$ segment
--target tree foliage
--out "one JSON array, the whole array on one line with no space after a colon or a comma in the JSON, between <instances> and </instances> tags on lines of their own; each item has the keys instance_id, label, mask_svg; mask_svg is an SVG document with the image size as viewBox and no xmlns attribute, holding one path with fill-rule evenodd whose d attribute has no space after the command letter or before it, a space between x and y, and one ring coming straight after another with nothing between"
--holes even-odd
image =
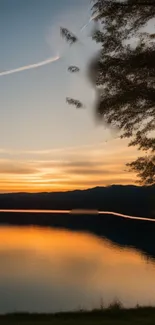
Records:
<instances>
[{"instance_id":1,"label":"tree foliage","mask_svg":"<svg viewBox=\"0 0 155 325\"><path fill-rule=\"evenodd\" d=\"M140 157L135 161L129 164L127 164L127 166L137 173L141 180L141 183L149 185L150 184L154 184L155 182L155 155L151 155L144 157Z\"/></svg>"},{"instance_id":2,"label":"tree foliage","mask_svg":"<svg viewBox=\"0 0 155 325\"><path fill-rule=\"evenodd\" d=\"M151 20L155 19L155 0L93 0L93 5L92 9L93 15L98 13L95 19L100 22L100 28L93 33L92 37L96 42L101 43L101 50L99 56L92 60L88 67L89 77L99 90L100 96L96 106L96 113L99 118L103 118L105 122L117 126L121 131L121 137L130 139L129 146L137 146L139 150L145 151L148 154L127 165L129 168L137 173L143 184L151 184L155 183L155 42L154 25Z\"/></svg>"},{"instance_id":3,"label":"tree foliage","mask_svg":"<svg viewBox=\"0 0 155 325\"><path fill-rule=\"evenodd\" d=\"M147 152L147 156L138 158L137 160L128 165L130 169L136 172L140 178L142 183L149 184L155 183L155 138L154 134L155 130L155 48L154 35L151 28L146 32L145 28L151 19L155 18L155 1L142 0L144 1L134 0L119 1L113 0L94 0L93 12L98 11L100 14L98 18L101 22L102 28L93 34L93 39L101 43L102 47L96 71L96 85L100 86L101 91L100 96L100 100L96 108L97 114L107 122L116 125L122 131L122 137L131 139L129 146L136 146L141 150Z\"/></svg>"}]
</instances>

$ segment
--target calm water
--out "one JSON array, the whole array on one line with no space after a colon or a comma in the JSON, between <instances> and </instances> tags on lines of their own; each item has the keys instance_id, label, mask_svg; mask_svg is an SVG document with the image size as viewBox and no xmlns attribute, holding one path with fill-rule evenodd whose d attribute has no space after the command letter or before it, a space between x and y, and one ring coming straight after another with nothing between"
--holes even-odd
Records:
<instances>
[{"instance_id":1,"label":"calm water","mask_svg":"<svg viewBox=\"0 0 155 325\"><path fill-rule=\"evenodd\" d=\"M80 307L87 308L93 308L99 306L102 299L106 305L117 297L127 306L131 306L137 304L155 304L155 265L153 261L147 259L137 251L133 249L123 249L113 245L104 239L88 234L60 230L30 227L10 227L0 227L0 313L4 312L19 311L31 311L46 312L79 309Z\"/></svg>"}]
</instances>

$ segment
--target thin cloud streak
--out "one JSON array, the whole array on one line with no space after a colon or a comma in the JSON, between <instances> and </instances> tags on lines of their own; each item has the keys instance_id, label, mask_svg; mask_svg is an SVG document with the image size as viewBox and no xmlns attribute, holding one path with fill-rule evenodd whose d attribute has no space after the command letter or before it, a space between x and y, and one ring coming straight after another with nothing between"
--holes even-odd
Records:
<instances>
[{"instance_id":1,"label":"thin cloud streak","mask_svg":"<svg viewBox=\"0 0 155 325\"><path fill-rule=\"evenodd\" d=\"M8 159L0 158L0 173L1 185L0 192L15 192L24 191L28 192L57 191L61 191L79 189L83 189L96 186L105 186L113 184L134 184L137 179L135 174L130 173L126 170L125 163L136 157L137 152L126 147L122 148L119 141L115 140L112 146L107 145L102 147L102 143L99 143L95 146L94 144L84 145L84 151L80 146L78 151L75 147L67 147L73 150L66 150L61 155L54 153L51 149L51 155L43 150L43 152L38 150L38 154L44 153L43 154L42 158L37 155L25 157L20 156L20 160L12 160L10 155Z\"/></svg>"},{"instance_id":2,"label":"thin cloud streak","mask_svg":"<svg viewBox=\"0 0 155 325\"><path fill-rule=\"evenodd\" d=\"M90 23L97 18L99 18L97 17L101 14L97 12L98 13L96 13L91 17L90 17L89 21L80 29L81 33L89 24Z\"/></svg>"},{"instance_id":3,"label":"thin cloud streak","mask_svg":"<svg viewBox=\"0 0 155 325\"><path fill-rule=\"evenodd\" d=\"M60 56L55 56L57 57L53 57L37 63L25 66L10 70L6 71L0 72L0 77L16 73L22 72L27 70L34 69L44 66L48 64L50 64L60 59Z\"/></svg>"},{"instance_id":4,"label":"thin cloud streak","mask_svg":"<svg viewBox=\"0 0 155 325\"><path fill-rule=\"evenodd\" d=\"M78 145L80 146L69 146L58 148L38 150L18 150L6 149L0 148L0 154L17 155L21 154L36 155L48 155L52 153L57 153L64 151L64 152L68 151L72 151L80 149L95 148L99 147L103 145L105 145L110 142L116 140L120 138L118 135L117 137L111 138L103 141L96 144L97 143Z\"/></svg>"}]
</instances>

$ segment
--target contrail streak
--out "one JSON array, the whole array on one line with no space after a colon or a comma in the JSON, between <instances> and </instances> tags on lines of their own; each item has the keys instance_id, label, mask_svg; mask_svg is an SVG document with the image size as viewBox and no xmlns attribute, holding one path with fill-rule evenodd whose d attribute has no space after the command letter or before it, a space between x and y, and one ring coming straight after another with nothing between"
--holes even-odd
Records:
<instances>
[{"instance_id":1,"label":"contrail streak","mask_svg":"<svg viewBox=\"0 0 155 325\"><path fill-rule=\"evenodd\" d=\"M3 76L12 74L28 70L38 68L45 65L50 64L56 61L61 57L59 56L55 56L57 57L53 57L37 63L25 66L10 70L6 71L0 72L0 77Z\"/></svg>"},{"instance_id":2,"label":"contrail streak","mask_svg":"<svg viewBox=\"0 0 155 325\"><path fill-rule=\"evenodd\" d=\"M81 32L88 26L90 22L96 19L100 14L99 13L95 13L92 17L91 16L89 20L80 30Z\"/></svg>"},{"instance_id":3,"label":"contrail streak","mask_svg":"<svg viewBox=\"0 0 155 325\"><path fill-rule=\"evenodd\" d=\"M32 69L38 68L45 65L50 64L60 59L60 58L59 54L58 56L50 58L40 62L33 64L25 66L24 66L14 69L6 71L0 72L0 77L12 74L21 72ZM89 24L89 23L99 16L99 13L94 14L92 17L91 16L88 22L80 29L81 33Z\"/></svg>"}]
</instances>

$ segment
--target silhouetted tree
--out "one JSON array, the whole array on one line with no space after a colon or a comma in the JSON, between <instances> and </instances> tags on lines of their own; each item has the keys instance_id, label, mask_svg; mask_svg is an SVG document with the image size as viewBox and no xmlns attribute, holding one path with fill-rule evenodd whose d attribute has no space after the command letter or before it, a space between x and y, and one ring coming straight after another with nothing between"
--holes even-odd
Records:
<instances>
[{"instance_id":1,"label":"silhouetted tree","mask_svg":"<svg viewBox=\"0 0 155 325\"><path fill-rule=\"evenodd\" d=\"M100 55L92 60L88 66L89 77L97 87L99 94L99 99L96 105L96 113L99 118L103 118L105 122L117 126L121 131L121 137L131 139L129 146L136 146L141 150L145 151L147 156L141 157L127 166L138 174L142 183L149 184L155 183L155 138L154 134L155 130L155 34L151 32L152 27L145 29L148 24L155 16L155 1L143 0L95 0L92 8L93 14L97 14L95 19L100 23L100 28L93 33L92 37L96 42L101 43L101 48ZM150 29L150 33L145 31Z\"/></svg>"}]
</instances>

